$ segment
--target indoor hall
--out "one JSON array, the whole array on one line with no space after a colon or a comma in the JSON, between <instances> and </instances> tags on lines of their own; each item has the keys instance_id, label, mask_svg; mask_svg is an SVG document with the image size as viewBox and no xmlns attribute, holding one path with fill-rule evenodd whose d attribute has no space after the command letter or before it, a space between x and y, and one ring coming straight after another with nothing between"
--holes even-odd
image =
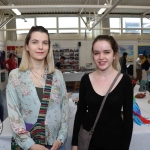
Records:
<instances>
[{"instance_id":1,"label":"indoor hall","mask_svg":"<svg viewBox=\"0 0 150 150\"><path fill-rule=\"evenodd\" d=\"M145 0L141 1L137 0L75 0L77 1L69 0L41 0L43 1L35 0L0 0L0 59L0 88L1 92L0 97L0 115L3 122L3 130L0 136L0 150L10 150L12 133L9 123L7 108L6 88L8 83L8 78L11 71L10 69L18 68L21 62L25 39L29 31L32 26L42 26L47 29L50 37L51 45L50 50L53 52L54 64L59 63L61 56L64 56L65 58L58 69L62 72L63 79L65 82L69 103L69 123L68 136L64 144L67 150L71 150L71 143L73 131L73 127L79 96L80 85L82 77L93 72L97 69L94 60L93 60L92 45L93 40L99 35L109 35L114 37L118 44L119 48L119 58L122 58L124 53L127 53L126 62L126 69L125 74L128 74L132 78L136 79L137 75L137 65L136 63L141 53L143 57L141 60L143 64L150 53L150 0ZM134 116L132 137L129 150L149 150L150 146L149 142L150 136L150 127L144 122L138 120L138 116ZM134 89L134 96L140 93L147 96L143 98L136 98L136 103L140 111L139 115L146 118L150 118L150 104L149 106L150 95L148 90L139 91L140 86L139 79L137 79ZM149 78L145 68L143 68L141 77L148 85ZM8 64L8 61L13 55L16 62L13 66Z\"/></svg>"}]
</instances>

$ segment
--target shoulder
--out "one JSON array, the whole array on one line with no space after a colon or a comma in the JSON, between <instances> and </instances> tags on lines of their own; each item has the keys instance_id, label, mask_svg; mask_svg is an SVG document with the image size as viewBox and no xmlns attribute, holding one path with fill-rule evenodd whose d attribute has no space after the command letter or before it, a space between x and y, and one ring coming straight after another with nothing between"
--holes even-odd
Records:
<instances>
[{"instance_id":1,"label":"shoulder","mask_svg":"<svg viewBox=\"0 0 150 150\"><path fill-rule=\"evenodd\" d=\"M87 82L89 78L89 72L88 74L84 74L81 79L81 82Z\"/></svg>"},{"instance_id":2,"label":"shoulder","mask_svg":"<svg viewBox=\"0 0 150 150\"><path fill-rule=\"evenodd\" d=\"M125 84L132 84L131 79L129 76L130 75L123 74L123 75L122 79Z\"/></svg>"},{"instance_id":3,"label":"shoulder","mask_svg":"<svg viewBox=\"0 0 150 150\"><path fill-rule=\"evenodd\" d=\"M19 68L15 68L17 69L13 69L10 73L9 76L17 76L24 75L28 70L24 72L19 70Z\"/></svg>"},{"instance_id":4,"label":"shoulder","mask_svg":"<svg viewBox=\"0 0 150 150\"><path fill-rule=\"evenodd\" d=\"M62 78L63 76L63 75L61 71L57 69L55 69L53 75L55 76L53 77Z\"/></svg>"}]
</instances>

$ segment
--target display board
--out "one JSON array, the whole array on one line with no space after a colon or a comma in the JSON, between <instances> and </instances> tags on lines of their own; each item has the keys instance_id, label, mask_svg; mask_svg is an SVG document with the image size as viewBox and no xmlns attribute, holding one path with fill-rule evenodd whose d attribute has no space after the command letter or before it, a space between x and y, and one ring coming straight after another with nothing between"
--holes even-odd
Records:
<instances>
[{"instance_id":1,"label":"display board","mask_svg":"<svg viewBox=\"0 0 150 150\"><path fill-rule=\"evenodd\" d=\"M61 56L64 56L66 59L62 65L61 63L61 67L66 71L74 71L79 69L79 49L77 48L53 48L54 61L56 64L59 60Z\"/></svg>"}]
</instances>

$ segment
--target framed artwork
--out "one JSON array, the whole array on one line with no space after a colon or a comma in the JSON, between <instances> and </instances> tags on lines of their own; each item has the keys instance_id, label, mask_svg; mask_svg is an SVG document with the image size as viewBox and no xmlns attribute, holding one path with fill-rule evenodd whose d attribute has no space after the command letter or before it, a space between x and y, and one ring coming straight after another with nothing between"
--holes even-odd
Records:
<instances>
[{"instance_id":1,"label":"framed artwork","mask_svg":"<svg viewBox=\"0 0 150 150\"><path fill-rule=\"evenodd\" d=\"M119 56L122 57L124 52L128 53L127 58L127 62L133 62L134 60L134 45L119 45Z\"/></svg>"},{"instance_id":2,"label":"framed artwork","mask_svg":"<svg viewBox=\"0 0 150 150\"><path fill-rule=\"evenodd\" d=\"M7 58L9 58L10 53L15 53L15 46L7 46Z\"/></svg>"}]
</instances>

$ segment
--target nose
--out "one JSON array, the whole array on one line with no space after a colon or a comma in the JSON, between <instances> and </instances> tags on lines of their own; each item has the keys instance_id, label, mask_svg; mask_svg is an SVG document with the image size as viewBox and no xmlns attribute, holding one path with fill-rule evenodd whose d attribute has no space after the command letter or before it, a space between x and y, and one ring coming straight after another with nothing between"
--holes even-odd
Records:
<instances>
[{"instance_id":1,"label":"nose","mask_svg":"<svg viewBox=\"0 0 150 150\"><path fill-rule=\"evenodd\" d=\"M99 53L99 59L103 59L104 55L101 53Z\"/></svg>"},{"instance_id":2,"label":"nose","mask_svg":"<svg viewBox=\"0 0 150 150\"><path fill-rule=\"evenodd\" d=\"M38 44L39 48L39 49L43 49L43 43L39 42L39 46Z\"/></svg>"}]
</instances>

